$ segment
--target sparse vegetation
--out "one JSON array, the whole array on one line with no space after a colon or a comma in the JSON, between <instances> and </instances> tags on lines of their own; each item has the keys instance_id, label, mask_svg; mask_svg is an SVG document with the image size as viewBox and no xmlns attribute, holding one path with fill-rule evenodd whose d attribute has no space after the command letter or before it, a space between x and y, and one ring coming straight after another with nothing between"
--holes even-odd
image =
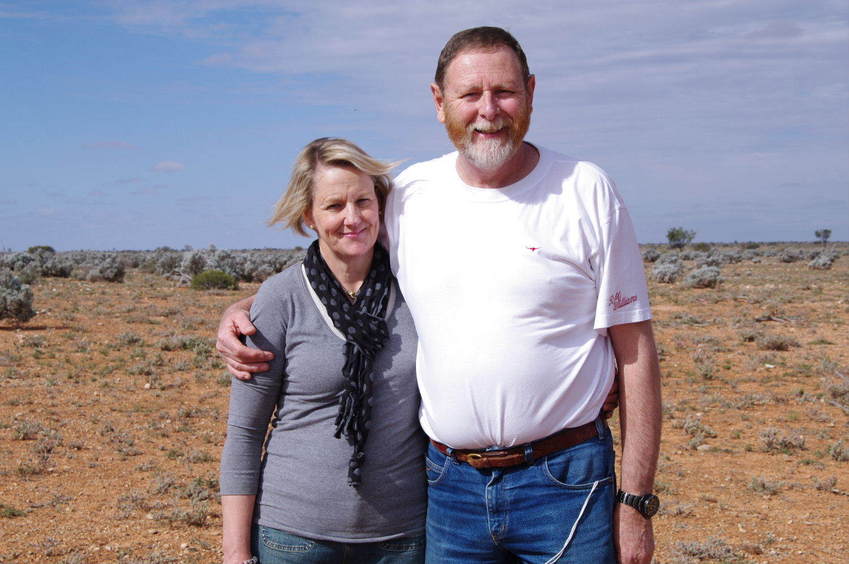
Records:
<instances>
[{"instance_id":1,"label":"sparse vegetation","mask_svg":"<svg viewBox=\"0 0 849 564\"><path fill-rule=\"evenodd\" d=\"M259 278L279 271L297 253L271 250L165 249L154 251L0 253L0 265L15 264L35 276L31 289L40 315L23 327L6 318L0 324L0 473L7 488L0 488L0 561L17 562L27 557L71 564L108 560L121 563L208 562L219 560L220 516L217 475L230 380L213 347L219 313L235 299L255 292ZM829 271L805 267L824 250L819 244L772 243L689 245L673 251L666 244L643 247L663 376L663 443L656 488L664 503L657 521L657 561L676 564L703 562L741 563L778 560L840 562L848 549L849 528L844 515L849 448L845 431L849 422L849 313L845 282L849 268L846 243L829 241L826 251L837 258ZM202 262L204 270L215 267L239 279L241 292L193 292L184 276ZM688 290L682 283L685 274L701 266L721 267L722 283L713 290ZM125 266L124 284L85 280L90 269L110 256ZM675 284L662 283L652 272L659 263L681 268ZM47 264L71 265L73 275L62 278L48 273ZM779 257L785 249L800 259L786 264ZM617 414L610 425L618 441Z\"/></svg>"}]
</instances>

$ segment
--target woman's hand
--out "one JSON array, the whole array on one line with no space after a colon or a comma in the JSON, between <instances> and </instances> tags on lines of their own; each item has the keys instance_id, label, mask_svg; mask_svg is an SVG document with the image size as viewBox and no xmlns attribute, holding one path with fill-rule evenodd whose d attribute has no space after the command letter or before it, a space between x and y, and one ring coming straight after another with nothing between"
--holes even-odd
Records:
<instances>
[{"instance_id":1,"label":"woman's hand","mask_svg":"<svg viewBox=\"0 0 849 564\"><path fill-rule=\"evenodd\" d=\"M228 371L237 378L244 380L249 380L254 372L263 372L269 369L267 362L274 358L273 353L250 348L243 344L241 337L254 334L256 330L249 317L250 308L254 300L254 295L232 305L225 310L218 328L216 347L226 364Z\"/></svg>"}]
</instances>

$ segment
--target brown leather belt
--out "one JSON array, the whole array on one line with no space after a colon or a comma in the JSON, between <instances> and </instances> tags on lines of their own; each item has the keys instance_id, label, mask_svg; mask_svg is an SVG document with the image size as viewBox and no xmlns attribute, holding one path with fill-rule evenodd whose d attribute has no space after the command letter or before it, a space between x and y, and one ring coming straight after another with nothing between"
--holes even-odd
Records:
<instances>
[{"instance_id":1,"label":"brown leather belt","mask_svg":"<svg viewBox=\"0 0 849 564\"><path fill-rule=\"evenodd\" d=\"M511 467L532 462L544 456L576 445L598 436L595 422L591 422L579 427L568 428L533 442L505 449L495 450L481 450L459 449L451 450L444 444L431 440L432 444L443 454L450 456L475 468ZM531 451L526 455L529 446Z\"/></svg>"}]
</instances>

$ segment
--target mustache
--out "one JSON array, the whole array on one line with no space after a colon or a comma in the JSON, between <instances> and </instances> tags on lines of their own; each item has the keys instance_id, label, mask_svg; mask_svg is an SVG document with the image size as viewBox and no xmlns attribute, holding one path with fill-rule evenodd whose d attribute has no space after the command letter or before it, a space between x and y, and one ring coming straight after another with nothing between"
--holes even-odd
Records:
<instances>
[{"instance_id":1,"label":"mustache","mask_svg":"<svg viewBox=\"0 0 849 564\"><path fill-rule=\"evenodd\" d=\"M508 125L508 121L501 117L500 117L493 121L480 119L467 126L467 131L470 135L475 130L487 133L495 132L503 128Z\"/></svg>"}]
</instances>

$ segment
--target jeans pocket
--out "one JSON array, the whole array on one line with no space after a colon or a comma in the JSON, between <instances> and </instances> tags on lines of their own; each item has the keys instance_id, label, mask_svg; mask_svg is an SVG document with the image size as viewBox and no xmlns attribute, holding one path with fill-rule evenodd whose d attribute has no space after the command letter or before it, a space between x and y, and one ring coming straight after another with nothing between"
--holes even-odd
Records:
<instances>
[{"instance_id":1,"label":"jeans pocket","mask_svg":"<svg viewBox=\"0 0 849 564\"><path fill-rule=\"evenodd\" d=\"M425 457L425 469L428 485L434 485L441 481L446 472L450 460L451 459L437 450L431 445Z\"/></svg>"},{"instance_id":2,"label":"jeans pocket","mask_svg":"<svg viewBox=\"0 0 849 564\"><path fill-rule=\"evenodd\" d=\"M280 530L264 526L259 526L258 533L259 540L263 548L272 551L277 551L291 553L302 553L310 551L315 545L315 542L309 539Z\"/></svg>"},{"instance_id":3,"label":"jeans pocket","mask_svg":"<svg viewBox=\"0 0 849 564\"><path fill-rule=\"evenodd\" d=\"M612 447L608 441L591 440L585 443L554 453L543 458L541 468L548 482L560 488L575 489L590 489L597 481L599 486L615 481Z\"/></svg>"}]
</instances>

